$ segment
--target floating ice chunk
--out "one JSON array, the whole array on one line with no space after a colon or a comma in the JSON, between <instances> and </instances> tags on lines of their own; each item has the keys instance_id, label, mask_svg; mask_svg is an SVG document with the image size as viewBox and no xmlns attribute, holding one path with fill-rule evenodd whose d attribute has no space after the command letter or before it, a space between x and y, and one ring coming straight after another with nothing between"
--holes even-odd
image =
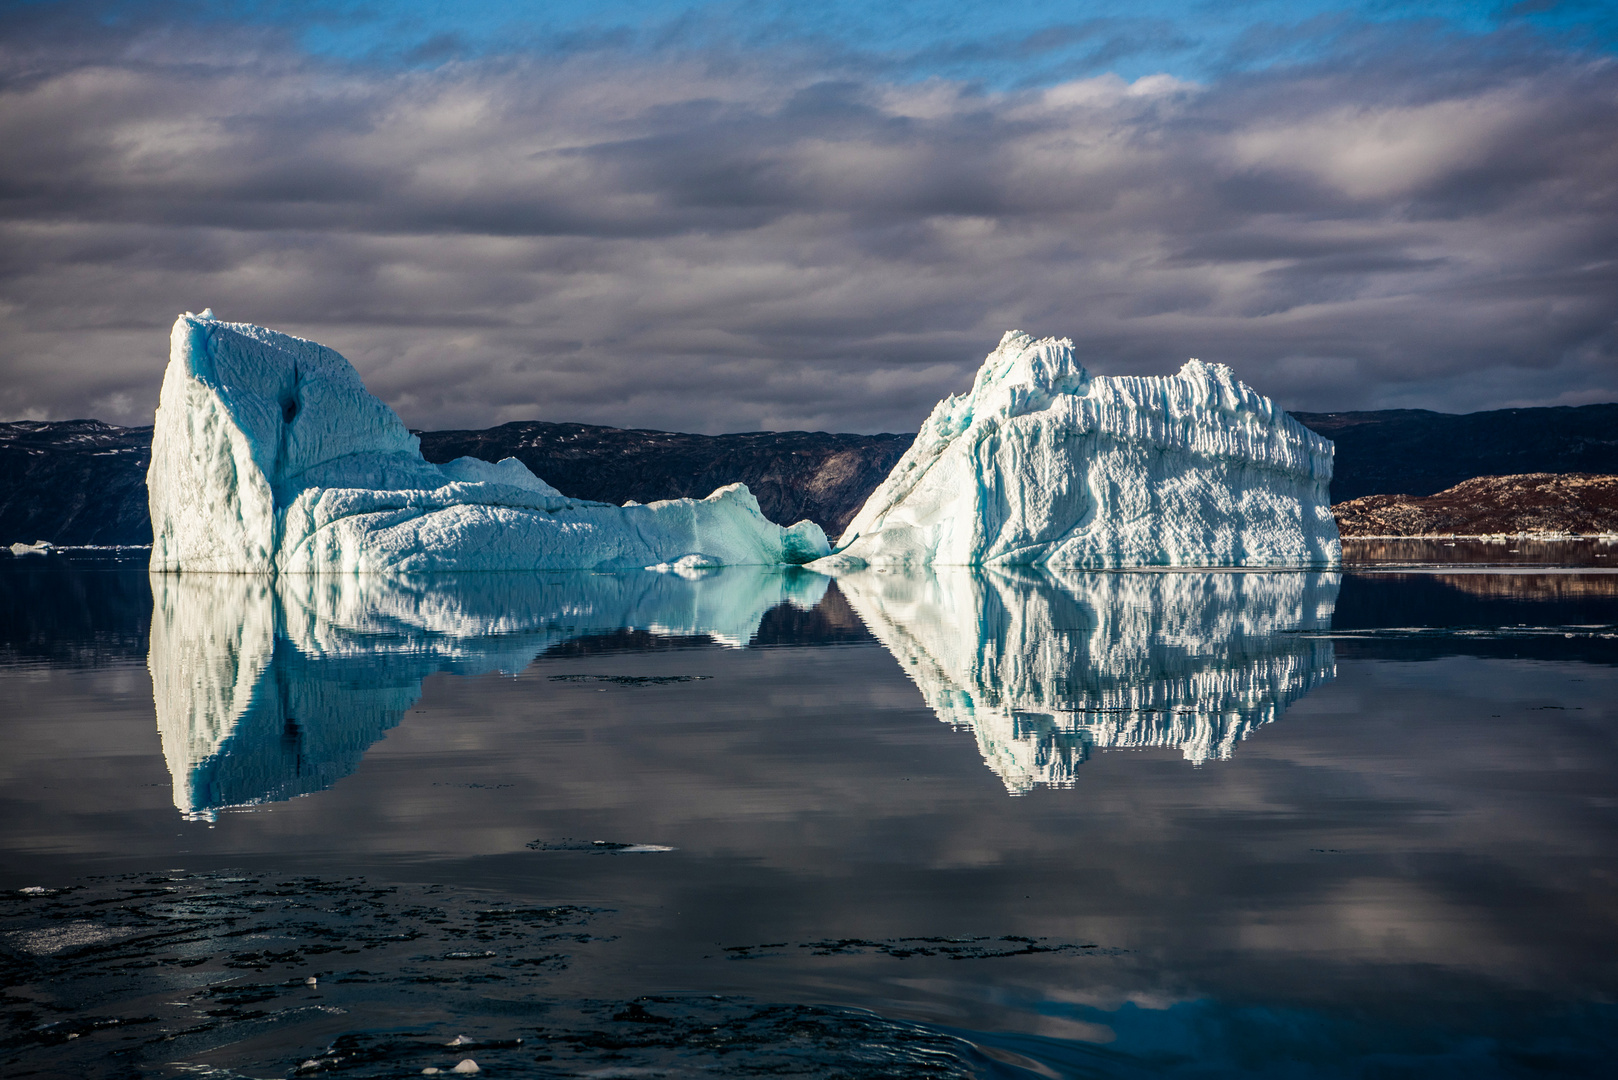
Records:
<instances>
[{"instance_id":1,"label":"floating ice chunk","mask_svg":"<svg viewBox=\"0 0 1618 1080\"><path fill-rule=\"evenodd\" d=\"M466 457L440 467L421 458L418 440L385 404L368 393L350 363L330 348L251 325L218 322L207 312L177 319L156 421L148 483L154 534L151 567L158 571L357 573L533 569L627 570L699 556L706 565L805 563L830 551L822 530L807 520L785 529L764 518L753 495L740 483L721 488L703 500L678 499L625 508L564 497L513 459L492 465Z\"/></svg>"},{"instance_id":2,"label":"floating ice chunk","mask_svg":"<svg viewBox=\"0 0 1618 1080\"><path fill-rule=\"evenodd\" d=\"M1328 496L1333 446L1235 378L1228 367L1192 360L1170 378L1092 377L1074 357L1070 342L1012 331L986 360L969 391L938 403L910 448L847 528L829 565L1041 565L1097 568L1158 565L1205 566L1304 566L1336 564L1341 552Z\"/></svg>"},{"instance_id":3,"label":"floating ice chunk","mask_svg":"<svg viewBox=\"0 0 1618 1080\"><path fill-rule=\"evenodd\" d=\"M14 543L10 545L10 551L15 556L38 555L45 555L55 550L55 545L46 540L39 540L32 544L22 543Z\"/></svg>"},{"instance_id":4,"label":"floating ice chunk","mask_svg":"<svg viewBox=\"0 0 1618 1080\"><path fill-rule=\"evenodd\" d=\"M461 1061L453 1068L452 1072L458 1074L473 1074L481 1071L477 1063L472 1059L468 1058Z\"/></svg>"}]
</instances>

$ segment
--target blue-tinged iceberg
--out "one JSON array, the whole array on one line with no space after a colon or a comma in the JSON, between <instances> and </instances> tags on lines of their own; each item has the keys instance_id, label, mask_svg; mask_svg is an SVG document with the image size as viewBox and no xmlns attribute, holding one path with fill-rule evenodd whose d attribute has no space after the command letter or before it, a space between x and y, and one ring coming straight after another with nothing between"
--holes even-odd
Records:
<instances>
[{"instance_id":1,"label":"blue-tinged iceberg","mask_svg":"<svg viewBox=\"0 0 1618 1080\"><path fill-rule=\"evenodd\" d=\"M562 569L612 570L660 565L683 567L807 562L829 551L821 528L806 520L786 529L767 520L744 485L730 485L701 500L683 499L626 507L566 498L513 458L494 465L468 457L440 466L423 460L417 440L388 406L368 393L348 360L323 345L246 324L223 323L206 313L178 317L155 424L148 483L154 538L151 567L155 571L352 573Z\"/></svg>"},{"instance_id":2,"label":"blue-tinged iceberg","mask_svg":"<svg viewBox=\"0 0 1618 1080\"><path fill-rule=\"evenodd\" d=\"M847 528L826 567L953 565L1034 565L1089 568L1148 566L1325 566L1340 562L1340 544L1329 501L1333 446L1235 378L1228 367L1191 360L1171 377L1092 377L1073 355L1071 342L1012 331L986 360L970 390L936 405L913 445Z\"/></svg>"}]
</instances>

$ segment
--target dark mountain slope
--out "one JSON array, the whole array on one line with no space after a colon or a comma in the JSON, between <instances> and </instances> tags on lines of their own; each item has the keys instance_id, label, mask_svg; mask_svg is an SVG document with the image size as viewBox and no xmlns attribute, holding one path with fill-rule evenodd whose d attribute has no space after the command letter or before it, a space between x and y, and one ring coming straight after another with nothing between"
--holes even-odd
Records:
<instances>
[{"instance_id":1,"label":"dark mountain slope","mask_svg":"<svg viewBox=\"0 0 1618 1080\"><path fill-rule=\"evenodd\" d=\"M712 436L534 421L513 423L481 431L421 432L423 455L430 461L442 463L463 455L493 461L512 455L567 496L616 503L705 496L724 484L744 482L758 499L766 518L785 525L807 518L821 525L834 542L870 493L882 481L915 437L909 434L856 435L801 432L760 432Z\"/></svg>"},{"instance_id":2,"label":"dark mountain slope","mask_svg":"<svg viewBox=\"0 0 1618 1080\"><path fill-rule=\"evenodd\" d=\"M1433 495L1472 477L1549 473L1618 474L1618 407L1617 403L1570 407L1513 409L1465 414L1447 414L1418 410L1329 413L1293 413L1298 421L1337 443L1332 498L1334 503L1375 494Z\"/></svg>"},{"instance_id":3,"label":"dark mountain slope","mask_svg":"<svg viewBox=\"0 0 1618 1080\"><path fill-rule=\"evenodd\" d=\"M47 540L60 545L150 544L152 538L145 482L153 428L149 426L123 428L88 419L68 421L0 423L0 545Z\"/></svg>"}]
</instances>

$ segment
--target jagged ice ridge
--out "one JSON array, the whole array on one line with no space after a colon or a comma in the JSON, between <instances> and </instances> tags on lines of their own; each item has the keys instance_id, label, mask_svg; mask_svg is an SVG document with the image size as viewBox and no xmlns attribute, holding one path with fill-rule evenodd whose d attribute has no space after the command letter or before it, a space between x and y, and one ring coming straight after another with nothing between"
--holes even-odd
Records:
<instances>
[{"instance_id":1,"label":"jagged ice ridge","mask_svg":"<svg viewBox=\"0 0 1618 1080\"><path fill-rule=\"evenodd\" d=\"M1092 377L1073 355L1071 342L1011 331L981 366L971 390L938 403L910 448L852 521L825 567L952 565L1037 565L1095 568L1141 566L1322 566L1340 561L1340 546L1329 500L1333 444L1304 427L1221 365L1191 360L1171 377Z\"/></svg>"}]
</instances>

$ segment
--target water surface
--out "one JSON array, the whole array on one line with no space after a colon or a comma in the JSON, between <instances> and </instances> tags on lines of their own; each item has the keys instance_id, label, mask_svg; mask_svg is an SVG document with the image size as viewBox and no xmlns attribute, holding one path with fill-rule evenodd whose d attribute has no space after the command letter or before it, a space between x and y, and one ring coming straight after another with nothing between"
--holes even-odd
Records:
<instances>
[{"instance_id":1,"label":"water surface","mask_svg":"<svg viewBox=\"0 0 1618 1080\"><path fill-rule=\"evenodd\" d=\"M607 575L464 575L400 581L162 577L81 556L0 560L3 625L0 798L8 1075L411 1075L472 1057L492 1075L1599 1076L1613 1051L1618 929L1617 582L1598 543L1532 552L1350 548L1343 573L972 573L826 578L799 570Z\"/></svg>"}]
</instances>

